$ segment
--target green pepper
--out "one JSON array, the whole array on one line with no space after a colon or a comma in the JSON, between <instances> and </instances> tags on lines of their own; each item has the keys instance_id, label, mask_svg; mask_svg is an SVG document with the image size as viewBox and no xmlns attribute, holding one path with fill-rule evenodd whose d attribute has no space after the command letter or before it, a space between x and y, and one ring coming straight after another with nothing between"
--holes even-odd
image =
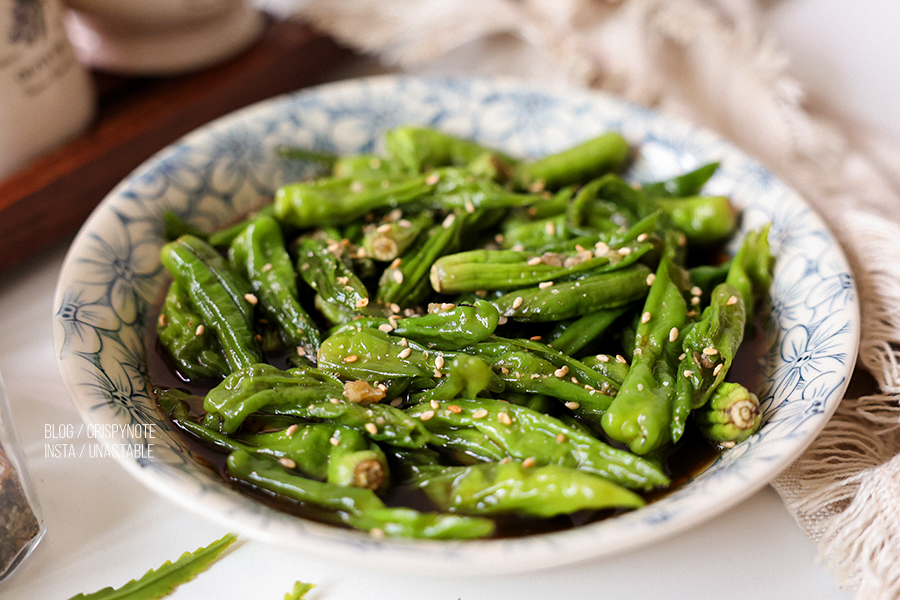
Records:
<instances>
[{"instance_id":1,"label":"green pepper","mask_svg":"<svg viewBox=\"0 0 900 600\"><path fill-rule=\"evenodd\" d=\"M259 216L250 222L247 226L232 242L229 252L230 261L249 281L254 291L254 301L258 301L270 322L277 325L279 335L286 345L302 348L306 355L314 356L320 342L319 330L300 304L297 293L296 277L290 257L285 247L281 231L276 221L269 216Z\"/></svg>"},{"instance_id":2,"label":"green pepper","mask_svg":"<svg viewBox=\"0 0 900 600\"><path fill-rule=\"evenodd\" d=\"M624 166L630 156L630 149L626 140L618 133L610 132L591 139L569 149L543 157L534 161L518 163L514 171L514 180L522 187L528 189L537 187L551 189L557 189L568 184L581 183L599 176L605 173L615 171Z\"/></svg>"},{"instance_id":3,"label":"green pepper","mask_svg":"<svg viewBox=\"0 0 900 600\"><path fill-rule=\"evenodd\" d=\"M637 508L644 505L643 499L634 492L594 475L559 465L525 466L520 461L505 461L462 466L437 467L425 468L414 482L417 488L422 489L441 510L464 514L479 515L510 512L539 517L550 517L588 509L621 508Z\"/></svg>"},{"instance_id":4,"label":"green pepper","mask_svg":"<svg viewBox=\"0 0 900 600\"><path fill-rule=\"evenodd\" d=\"M207 326L203 318L193 307L188 293L174 280L168 290L157 321L157 331L160 342L175 362L178 372L189 380L221 377L230 370L218 339L214 335L205 333Z\"/></svg>"},{"instance_id":5,"label":"green pepper","mask_svg":"<svg viewBox=\"0 0 900 600\"><path fill-rule=\"evenodd\" d=\"M193 236L187 235L167 244L161 250L161 262L183 289L187 291L193 305L220 342L230 370L234 371L262 361L262 354L255 337L252 325L252 307L246 298L253 292L250 284L231 268L225 260L207 243Z\"/></svg>"}]
</instances>

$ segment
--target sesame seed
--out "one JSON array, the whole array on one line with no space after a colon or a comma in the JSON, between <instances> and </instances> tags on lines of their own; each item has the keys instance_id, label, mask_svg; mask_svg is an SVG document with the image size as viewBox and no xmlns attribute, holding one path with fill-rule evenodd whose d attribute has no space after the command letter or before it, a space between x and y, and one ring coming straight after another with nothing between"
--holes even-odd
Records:
<instances>
[{"instance_id":1,"label":"sesame seed","mask_svg":"<svg viewBox=\"0 0 900 600\"><path fill-rule=\"evenodd\" d=\"M167 316L164 314L160 314L158 318L158 325L161 327L166 327L168 320L167 321Z\"/></svg>"},{"instance_id":2,"label":"sesame seed","mask_svg":"<svg viewBox=\"0 0 900 600\"><path fill-rule=\"evenodd\" d=\"M634 349L634 355L637 356L641 356L642 353L642 349L639 347Z\"/></svg>"},{"instance_id":3,"label":"sesame seed","mask_svg":"<svg viewBox=\"0 0 900 600\"><path fill-rule=\"evenodd\" d=\"M535 335L530 337L529 340L534 341L540 341L542 338L543 337L539 335Z\"/></svg>"},{"instance_id":4,"label":"sesame seed","mask_svg":"<svg viewBox=\"0 0 900 600\"><path fill-rule=\"evenodd\" d=\"M641 233L636 239L636 241L641 242L643 242L647 240L648 238L648 234L644 233Z\"/></svg>"},{"instance_id":5,"label":"sesame seed","mask_svg":"<svg viewBox=\"0 0 900 600\"><path fill-rule=\"evenodd\" d=\"M503 325L507 323L508 321L508 319L504 316L502 314L498 320L498 325Z\"/></svg>"},{"instance_id":6,"label":"sesame seed","mask_svg":"<svg viewBox=\"0 0 900 600\"><path fill-rule=\"evenodd\" d=\"M548 221L545 226L545 230L546 234L550 236L554 236L556 233L556 228L555 224L551 221Z\"/></svg>"},{"instance_id":7,"label":"sesame seed","mask_svg":"<svg viewBox=\"0 0 900 600\"><path fill-rule=\"evenodd\" d=\"M609 245L604 242L600 241L602 242L597 242L594 247L596 251L602 254L606 254L609 250Z\"/></svg>"},{"instance_id":8,"label":"sesame seed","mask_svg":"<svg viewBox=\"0 0 900 600\"><path fill-rule=\"evenodd\" d=\"M356 355L350 355L348 356L343 358L341 362L348 363L352 363L357 361L359 357Z\"/></svg>"},{"instance_id":9,"label":"sesame seed","mask_svg":"<svg viewBox=\"0 0 900 600\"><path fill-rule=\"evenodd\" d=\"M399 322L398 318L394 315L392 315L388 317L389 325L395 330L398 326Z\"/></svg>"},{"instance_id":10,"label":"sesame seed","mask_svg":"<svg viewBox=\"0 0 900 600\"><path fill-rule=\"evenodd\" d=\"M408 347L406 347L398 354L399 358L403 358L403 359L407 358L411 355L412 351L412 349Z\"/></svg>"},{"instance_id":11,"label":"sesame seed","mask_svg":"<svg viewBox=\"0 0 900 600\"><path fill-rule=\"evenodd\" d=\"M500 370L502 374L507 374L509 373L509 369L505 367L501 366Z\"/></svg>"},{"instance_id":12,"label":"sesame seed","mask_svg":"<svg viewBox=\"0 0 900 600\"><path fill-rule=\"evenodd\" d=\"M390 310L394 313L398 313L401 311L401 307L399 305L395 303L391 303L389 306Z\"/></svg>"},{"instance_id":13,"label":"sesame seed","mask_svg":"<svg viewBox=\"0 0 900 600\"><path fill-rule=\"evenodd\" d=\"M444 357L440 355L436 357L434 362L437 369L440 369L444 367L445 361Z\"/></svg>"},{"instance_id":14,"label":"sesame seed","mask_svg":"<svg viewBox=\"0 0 900 600\"><path fill-rule=\"evenodd\" d=\"M378 429L376 425L374 423L368 422L370 423L366 423L364 427L369 434L374 435L378 433Z\"/></svg>"},{"instance_id":15,"label":"sesame seed","mask_svg":"<svg viewBox=\"0 0 900 600\"><path fill-rule=\"evenodd\" d=\"M297 432L299 428L299 424L292 424L285 430L285 434L288 436L292 436Z\"/></svg>"},{"instance_id":16,"label":"sesame seed","mask_svg":"<svg viewBox=\"0 0 900 600\"><path fill-rule=\"evenodd\" d=\"M399 268L402 263L402 259L401 257L397 257L390 263L389 268L394 269L399 269ZM393 312L399 312L399 307L398 310Z\"/></svg>"},{"instance_id":17,"label":"sesame seed","mask_svg":"<svg viewBox=\"0 0 900 600\"><path fill-rule=\"evenodd\" d=\"M718 354L719 352L716 348L710 347L708 347L703 349L702 353L707 356L714 356Z\"/></svg>"},{"instance_id":18,"label":"sesame seed","mask_svg":"<svg viewBox=\"0 0 900 600\"><path fill-rule=\"evenodd\" d=\"M296 462L288 457L279 457L278 462L283 466L290 469L296 468Z\"/></svg>"},{"instance_id":19,"label":"sesame seed","mask_svg":"<svg viewBox=\"0 0 900 600\"><path fill-rule=\"evenodd\" d=\"M391 324L387 323L378 326L379 330L386 333L390 333L394 328Z\"/></svg>"},{"instance_id":20,"label":"sesame seed","mask_svg":"<svg viewBox=\"0 0 900 600\"><path fill-rule=\"evenodd\" d=\"M338 276L340 277L336 277L336 281L341 285L345 285L345 286L349 284L349 277L347 276Z\"/></svg>"},{"instance_id":21,"label":"sesame seed","mask_svg":"<svg viewBox=\"0 0 900 600\"><path fill-rule=\"evenodd\" d=\"M565 403L566 408L570 409L571 410L576 410L580 408L580 403L572 401L570 401Z\"/></svg>"},{"instance_id":22,"label":"sesame seed","mask_svg":"<svg viewBox=\"0 0 900 600\"><path fill-rule=\"evenodd\" d=\"M556 441L561 443L565 441L567 439L564 433L560 433L555 436Z\"/></svg>"},{"instance_id":23,"label":"sesame seed","mask_svg":"<svg viewBox=\"0 0 900 600\"><path fill-rule=\"evenodd\" d=\"M527 264L530 266L535 266L541 264L542 260L540 256L535 256L528 259Z\"/></svg>"},{"instance_id":24,"label":"sesame seed","mask_svg":"<svg viewBox=\"0 0 900 600\"><path fill-rule=\"evenodd\" d=\"M632 250L631 248L626 246L621 248L617 251L619 255L624 256L631 254Z\"/></svg>"},{"instance_id":25,"label":"sesame seed","mask_svg":"<svg viewBox=\"0 0 900 600\"><path fill-rule=\"evenodd\" d=\"M394 270L391 275L392 278L394 282L398 284L402 284L404 280L404 277L402 271L398 270Z\"/></svg>"},{"instance_id":26,"label":"sesame seed","mask_svg":"<svg viewBox=\"0 0 900 600\"><path fill-rule=\"evenodd\" d=\"M641 320L642 321L640 322L645 324L650 321L651 317L651 312L647 311L642 314Z\"/></svg>"},{"instance_id":27,"label":"sesame seed","mask_svg":"<svg viewBox=\"0 0 900 600\"><path fill-rule=\"evenodd\" d=\"M423 412L420 417L420 420L425 421L429 420L435 416L435 412L433 410L430 410Z\"/></svg>"},{"instance_id":28,"label":"sesame seed","mask_svg":"<svg viewBox=\"0 0 900 600\"><path fill-rule=\"evenodd\" d=\"M376 228L376 232L381 233L386 233L391 231L391 224L385 223Z\"/></svg>"},{"instance_id":29,"label":"sesame seed","mask_svg":"<svg viewBox=\"0 0 900 600\"><path fill-rule=\"evenodd\" d=\"M356 307L358 308L362 308L366 307L369 303L369 302L368 298L362 298L356 302Z\"/></svg>"},{"instance_id":30,"label":"sesame seed","mask_svg":"<svg viewBox=\"0 0 900 600\"><path fill-rule=\"evenodd\" d=\"M686 357L686 353L682 353L678 358L679 361L681 361L685 359Z\"/></svg>"},{"instance_id":31,"label":"sesame seed","mask_svg":"<svg viewBox=\"0 0 900 600\"><path fill-rule=\"evenodd\" d=\"M677 327L672 327L669 333L669 337L668 338L670 342L674 342L678 339L679 333L679 331Z\"/></svg>"},{"instance_id":32,"label":"sesame seed","mask_svg":"<svg viewBox=\"0 0 900 600\"><path fill-rule=\"evenodd\" d=\"M505 425L512 425L512 420L508 413L502 411L498 413L497 417L500 422Z\"/></svg>"},{"instance_id":33,"label":"sesame seed","mask_svg":"<svg viewBox=\"0 0 900 600\"><path fill-rule=\"evenodd\" d=\"M565 377L568 373L569 372L569 368L565 365L554 371L554 375L559 378Z\"/></svg>"},{"instance_id":34,"label":"sesame seed","mask_svg":"<svg viewBox=\"0 0 900 600\"><path fill-rule=\"evenodd\" d=\"M627 364L627 360L621 355L616 355L615 360L616 358L616 361L622 364Z\"/></svg>"},{"instance_id":35,"label":"sesame seed","mask_svg":"<svg viewBox=\"0 0 900 600\"><path fill-rule=\"evenodd\" d=\"M456 405L449 405L447 408L448 411L455 414L460 414L463 410L460 406Z\"/></svg>"},{"instance_id":36,"label":"sesame seed","mask_svg":"<svg viewBox=\"0 0 900 600\"><path fill-rule=\"evenodd\" d=\"M198 325L195 331L196 336L201 336L205 332L205 328L203 324L199 325Z\"/></svg>"},{"instance_id":37,"label":"sesame seed","mask_svg":"<svg viewBox=\"0 0 900 600\"><path fill-rule=\"evenodd\" d=\"M340 439L337 437L333 436L329 439L329 443L334 446L338 446L340 443Z\"/></svg>"},{"instance_id":38,"label":"sesame seed","mask_svg":"<svg viewBox=\"0 0 900 600\"><path fill-rule=\"evenodd\" d=\"M252 305L256 305L258 303L258 299L255 295L251 293L248 293L244 295L244 299L249 303Z\"/></svg>"},{"instance_id":39,"label":"sesame seed","mask_svg":"<svg viewBox=\"0 0 900 600\"><path fill-rule=\"evenodd\" d=\"M360 181L353 181L350 185L350 191L356 193L361 193L365 188L364 184Z\"/></svg>"},{"instance_id":40,"label":"sesame seed","mask_svg":"<svg viewBox=\"0 0 900 600\"><path fill-rule=\"evenodd\" d=\"M536 373L532 373L530 376L530 380L531 378L532 380L541 378L541 375Z\"/></svg>"},{"instance_id":41,"label":"sesame seed","mask_svg":"<svg viewBox=\"0 0 900 600\"><path fill-rule=\"evenodd\" d=\"M264 272L266 272L272 269L273 267L272 263L267 263L262 267L261 271Z\"/></svg>"},{"instance_id":42,"label":"sesame seed","mask_svg":"<svg viewBox=\"0 0 900 600\"><path fill-rule=\"evenodd\" d=\"M482 409L478 409L472 413L472 418L477 419L479 419L483 418L488 415L488 411L486 409L480 408Z\"/></svg>"},{"instance_id":43,"label":"sesame seed","mask_svg":"<svg viewBox=\"0 0 900 600\"><path fill-rule=\"evenodd\" d=\"M545 281L547 282L543 282L539 283L538 287L541 289L545 289L552 286L555 283L552 281Z\"/></svg>"},{"instance_id":44,"label":"sesame seed","mask_svg":"<svg viewBox=\"0 0 900 600\"><path fill-rule=\"evenodd\" d=\"M440 310L443 311L447 311L452 310L456 308L455 304L451 303L442 303L440 306Z\"/></svg>"},{"instance_id":45,"label":"sesame seed","mask_svg":"<svg viewBox=\"0 0 900 600\"><path fill-rule=\"evenodd\" d=\"M523 303L524 302L524 298L520 296L519 296L514 299L514 300L512 304L512 308L514 309L518 309Z\"/></svg>"},{"instance_id":46,"label":"sesame seed","mask_svg":"<svg viewBox=\"0 0 900 600\"><path fill-rule=\"evenodd\" d=\"M456 216L455 213L450 213L444 220L442 223L442 227L445 228L450 228L453 224L455 220Z\"/></svg>"},{"instance_id":47,"label":"sesame seed","mask_svg":"<svg viewBox=\"0 0 900 600\"><path fill-rule=\"evenodd\" d=\"M656 277L654 273L649 273L646 279L646 285L651 286L655 280L655 276Z\"/></svg>"},{"instance_id":48,"label":"sesame seed","mask_svg":"<svg viewBox=\"0 0 900 600\"><path fill-rule=\"evenodd\" d=\"M536 465L536 459L533 457L528 457L522 461L522 466L526 468L528 468L532 467Z\"/></svg>"},{"instance_id":49,"label":"sesame seed","mask_svg":"<svg viewBox=\"0 0 900 600\"><path fill-rule=\"evenodd\" d=\"M400 339L399 345L404 346L404 347L408 346L408 342L406 338L405 337Z\"/></svg>"},{"instance_id":50,"label":"sesame seed","mask_svg":"<svg viewBox=\"0 0 900 600\"><path fill-rule=\"evenodd\" d=\"M690 377L695 373L691 370L685 370L683 373L684 377Z\"/></svg>"},{"instance_id":51,"label":"sesame seed","mask_svg":"<svg viewBox=\"0 0 900 600\"><path fill-rule=\"evenodd\" d=\"M717 376L722 369L724 365L724 363L720 363L714 368L713 372L713 376Z\"/></svg>"},{"instance_id":52,"label":"sesame seed","mask_svg":"<svg viewBox=\"0 0 900 600\"><path fill-rule=\"evenodd\" d=\"M643 391L644 387L643 384L639 383L638 383L636 387L638 391Z\"/></svg>"},{"instance_id":53,"label":"sesame seed","mask_svg":"<svg viewBox=\"0 0 900 600\"><path fill-rule=\"evenodd\" d=\"M701 300L699 296L693 296L691 299L691 304L694 305L699 305L699 304Z\"/></svg>"},{"instance_id":54,"label":"sesame seed","mask_svg":"<svg viewBox=\"0 0 900 600\"><path fill-rule=\"evenodd\" d=\"M738 298L736 296L732 295L732 297L731 295L725 304L730 306L735 304L738 302Z\"/></svg>"},{"instance_id":55,"label":"sesame seed","mask_svg":"<svg viewBox=\"0 0 900 600\"><path fill-rule=\"evenodd\" d=\"M596 359L600 362L605 363L610 361L609 356L600 354L602 355L596 355Z\"/></svg>"},{"instance_id":56,"label":"sesame seed","mask_svg":"<svg viewBox=\"0 0 900 600\"><path fill-rule=\"evenodd\" d=\"M690 291L692 295L697 296L701 296L703 292L702 293L702 289L698 286L693 286Z\"/></svg>"},{"instance_id":57,"label":"sesame seed","mask_svg":"<svg viewBox=\"0 0 900 600\"><path fill-rule=\"evenodd\" d=\"M427 177L425 181L426 185L433 185L437 184L440 180L440 174L436 172L434 172Z\"/></svg>"},{"instance_id":58,"label":"sesame seed","mask_svg":"<svg viewBox=\"0 0 900 600\"><path fill-rule=\"evenodd\" d=\"M298 356L306 356L306 349L301 346L297 346L296 348L296 352Z\"/></svg>"},{"instance_id":59,"label":"sesame seed","mask_svg":"<svg viewBox=\"0 0 900 600\"><path fill-rule=\"evenodd\" d=\"M475 212L475 206L471 201L467 200L464 205L464 207L467 213L471 214Z\"/></svg>"}]
</instances>

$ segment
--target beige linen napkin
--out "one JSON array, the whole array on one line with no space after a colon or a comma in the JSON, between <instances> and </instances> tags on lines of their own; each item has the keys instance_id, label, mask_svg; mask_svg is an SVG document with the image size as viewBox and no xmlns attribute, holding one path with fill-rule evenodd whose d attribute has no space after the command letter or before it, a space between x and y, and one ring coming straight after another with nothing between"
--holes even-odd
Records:
<instances>
[{"instance_id":1,"label":"beige linen napkin","mask_svg":"<svg viewBox=\"0 0 900 600\"><path fill-rule=\"evenodd\" d=\"M859 364L876 379L879 392L867 397L846 397L829 425L807 452L772 483L819 550L822 561L834 572L840 584L856 591L856 598L868 600L900 598L900 407L900 179L900 150L829 119L803 98L801 85L789 75L784 57L763 32L758 6L751 0L429 0L303 0L299 13L336 37L401 69L422 73L514 75L546 85L563 82L602 89L714 129L751 153L804 195L828 221L851 260L862 305L862 341Z\"/></svg>"}]
</instances>

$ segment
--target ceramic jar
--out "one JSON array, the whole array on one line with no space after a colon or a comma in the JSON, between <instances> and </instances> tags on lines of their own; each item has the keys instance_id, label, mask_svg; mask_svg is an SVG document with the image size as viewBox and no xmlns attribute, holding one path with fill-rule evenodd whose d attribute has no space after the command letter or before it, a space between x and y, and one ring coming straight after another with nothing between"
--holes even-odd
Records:
<instances>
[{"instance_id":1,"label":"ceramic jar","mask_svg":"<svg viewBox=\"0 0 900 600\"><path fill-rule=\"evenodd\" d=\"M70 9L66 24L80 61L95 68L124 74L165 75L195 70L226 59L249 46L261 33L264 22L263 15L244 0L64 0Z\"/></svg>"},{"instance_id":2,"label":"ceramic jar","mask_svg":"<svg viewBox=\"0 0 900 600\"><path fill-rule=\"evenodd\" d=\"M0 0L0 180L5 178L37 157L79 134L92 120L96 108L92 80L74 54L63 25L63 9L57 0Z\"/></svg>"}]
</instances>

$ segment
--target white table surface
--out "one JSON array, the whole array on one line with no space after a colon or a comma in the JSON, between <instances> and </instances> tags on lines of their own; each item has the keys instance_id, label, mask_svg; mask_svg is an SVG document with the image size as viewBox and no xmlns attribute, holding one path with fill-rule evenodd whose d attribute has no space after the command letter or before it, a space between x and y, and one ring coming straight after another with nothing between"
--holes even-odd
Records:
<instances>
[{"instance_id":1,"label":"white table surface","mask_svg":"<svg viewBox=\"0 0 900 600\"><path fill-rule=\"evenodd\" d=\"M309 600L505 599L558 598L751 599L850 599L816 560L814 549L771 488L765 488L727 513L689 531L650 546L616 556L562 568L510 576L470 577L463 573L450 573L445 577L414 577L342 567L244 539L208 570L170 596L173 600L217 598L282 599L297 580L318 584ZM65 247L60 245L0 277L0 371L5 381L14 418L49 529L41 544L16 574L0 586L0 599L62 600L108 586L118 587L152 568L221 537L227 532L147 490L111 458L47 457L46 426L81 425L80 417L70 403L57 370L51 336L52 298ZM818 92L834 100L834 107L871 126L887 128L900 140L900 116L895 105L879 104L890 89L874 75L878 68L856 68L876 34L889 49L885 60L894 61L900 54L899 46L883 25L884 18L899 24L900 11L894 1L864 0L852 3L829 0L791 0L774 5L772 31L781 37ZM886 76L897 84L899 69L890 69ZM93 442L84 438L75 440L76 449ZM877 79L872 98L864 92ZM879 25L870 31L863 29L865 21ZM828 65L832 75L824 78L822 65ZM849 3L860 10L849 14Z\"/></svg>"}]
</instances>

